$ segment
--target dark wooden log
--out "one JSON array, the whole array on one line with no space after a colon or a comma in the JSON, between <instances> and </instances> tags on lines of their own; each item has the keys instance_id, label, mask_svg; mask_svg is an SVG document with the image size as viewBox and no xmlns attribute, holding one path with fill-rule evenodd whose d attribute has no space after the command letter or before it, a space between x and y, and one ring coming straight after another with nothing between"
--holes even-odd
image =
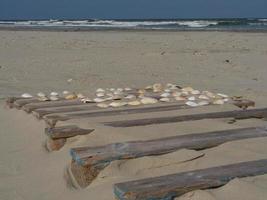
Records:
<instances>
[{"instance_id":1,"label":"dark wooden log","mask_svg":"<svg viewBox=\"0 0 267 200\"><path fill-rule=\"evenodd\" d=\"M89 118L105 116L125 115L141 113L159 112L175 110L190 108L192 108L182 104L174 104L170 105L165 105L149 107L127 108L112 110L105 110L101 109L93 112L93 111L84 112L80 113L73 113L57 114L53 114L45 116L44 119L47 123L49 126L54 127L58 120L59 121L65 121L71 119Z\"/></svg>"},{"instance_id":2,"label":"dark wooden log","mask_svg":"<svg viewBox=\"0 0 267 200\"><path fill-rule=\"evenodd\" d=\"M64 106L77 105L85 105L80 100L76 99L74 100L63 100L53 101L41 102L28 104L22 107L23 110L29 113L33 111L34 110L41 108L45 108L58 107Z\"/></svg>"},{"instance_id":3,"label":"dark wooden log","mask_svg":"<svg viewBox=\"0 0 267 200\"><path fill-rule=\"evenodd\" d=\"M67 125L69 126L64 126L53 128L45 128L45 132L50 138L55 140L56 139L68 138L80 135L85 135L90 133L94 131L94 129L84 129L77 127L79 126L73 125Z\"/></svg>"},{"instance_id":4,"label":"dark wooden log","mask_svg":"<svg viewBox=\"0 0 267 200\"><path fill-rule=\"evenodd\" d=\"M109 163L115 160L129 159L141 157L145 156L160 155L176 151L177 150L185 148L189 149L198 150L214 147L229 141L260 137L267 137L267 129L264 127L252 127L248 128L244 128L231 130L227 130L203 133L193 134L178 136L156 139L157 140L137 141L121 143L116 143L98 147L86 147L74 148L70 150L73 162L69 169L71 174L73 168L74 170L72 174L72 180L77 183L82 189L91 183L101 170L105 168Z\"/></svg>"},{"instance_id":5,"label":"dark wooden log","mask_svg":"<svg viewBox=\"0 0 267 200\"><path fill-rule=\"evenodd\" d=\"M259 160L239 163L209 168L186 172L151 178L115 184L114 187L114 191L115 197L119 200L149 200L153 199L158 200L171 200L193 190L206 189L214 188L222 186L226 184L230 181L235 178L239 178L253 176L262 175L267 173L267 159L262 159L264 160Z\"/></svg>"},{"instance_id":6,"label":"dark wooden log","mask_svg":"<svg viewBox=\"0 0 267 200\"><path fill-rule=\"evenodd\" d=\"M16 109L21 109L22 106L23 108L23 106L31 103L35 103L40 102L37 98L20 98L22 99L18 99L13 102L13 107L18 108Z\"/></svg>"},{"instance_id":7,"label":"dark wooden log","mask_svg":"<svg viewBox=\"0 0 267 200\"><path fill-rule=\"evenodd\" d=\"M8 97L6 100L6 104L9 108L13 108L13 103L17 100L22 99L22 97Z\"/></svg>"},{"instance_id":8,"label":"dark wooden log","mask_svg":"<svg viewBox=\"0 0 267 200\"><path fill-rule=\"evenodd\" d=\"M245 119L252 118L262 118L267 117L267 108L262 108L262 109L240 110L229 111L221 112L203 113L199 114L187 115L176 116L166 117L150 118L131 120L116 121L108 122L104 122L104 124L109 126L116 127L123 127L142 126L154 124L170 123L174 123L186 121L190 121L206 119L225 118Z\"/></svg>"}]
</instances>

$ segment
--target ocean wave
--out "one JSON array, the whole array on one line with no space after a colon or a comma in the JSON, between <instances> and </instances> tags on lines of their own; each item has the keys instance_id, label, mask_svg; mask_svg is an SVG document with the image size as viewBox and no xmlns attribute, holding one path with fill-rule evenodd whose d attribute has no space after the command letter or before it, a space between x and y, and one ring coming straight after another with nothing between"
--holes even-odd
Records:
<instances>
[{"instance_id":1,"label":"ocean wave","mask_svg":"<svg viewBox=\"0 0 267 200\"><path fill-rule=\"evenodd\" d=\"M219 23L216 21L181 21L176 23L178 23L178 25L186 26L194 28L208 27L209 26L216 25Z\"/></svg>"}]
</instances>

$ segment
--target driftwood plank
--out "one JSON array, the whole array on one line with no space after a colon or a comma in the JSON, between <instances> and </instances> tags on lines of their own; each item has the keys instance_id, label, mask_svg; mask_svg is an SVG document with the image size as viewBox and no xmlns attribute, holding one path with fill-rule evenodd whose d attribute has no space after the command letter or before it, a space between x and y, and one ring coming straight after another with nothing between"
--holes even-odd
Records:
<instances>
[{"instance_id":1,"label":"driftwood plank","mask_svg":"<svg viewBox=\"0 0 267 200\"><path fill-rule=\"evenodd\" d=\"M153 199L158 200L171 200L186 193L194 190L214 188L222 186L226 184L231 180L235 178L239 178L260 175L267 174L267 158L262 160L244 162L216 167L186 172L164 176L144 179L122 183L114 184L114 194L118 200L149 200Z\"/></svg>"},{"instance_id":2,"label":"driftwood plank","mask_svg":"<svg viewBox=\"0 0 267 200\"><path fill-rule=\"evenodd\" d=\"M109 126L116 127L123 127L142 126L154 124L169 123L173 123L185 121L190 121L206 119L219 118L232 118L239 119L258 118L262 118L267 117L267 108L263 108L261 109L242 110L238 110L221 112L203 113L199 114L187 115L176 116L166 117L150 118L131 120L116 121L108 122L104 122L104 124Z\"/></svg>"},{"instance_id":3,"label":"driftwood plank","mask_svg":"<svg viewBox=\"0 0 267 200\"><path fill-rule=\"evenodd\" d=\"M65 121L71 119L89 118L105 116L125 115L141 113L159 112L166 111L177 110L185 108L190 108L182 104L173 104L171 105L167 105L148 107L128 108L119 109L113 110L105 110L101 109L93 112L93 111L84 112L80 113L73 113L57 114L53 114L45 116L44 118L48 125L52 127L58 122L56 121Z\"/></svg>"},{"instance_id":4,"label":"driftwood plank","mask_svg":"<svg viewBox=\"0 0 267 200\"><path fill-rule=\"evenodd\" d=\"M68 138L80 135L85 135L90 133L94 131L94 129L84 129L77 127L79 126L73 125L67 125L69 126L64 126L53 128L45 128L45 133L52 139L57 139Z\"/></svg>"},{"instance_id":5,"label":"driftwood plank","mask_svg":"<svg viewBox=\"0 0 267 200\"><path fill-rule=\"evenodd\" d=\"M77 105L85 105L80 100L76 99L74 100L66 100L50 101L45 102L31 103L26 105L22 107L23 110L29 113L33 111L34 110L41 108L45 108L58 107L64 106Z\"/></svg>"},{"instance_id":6,"label":"driftwood plank","mask_svg":"<svg viewBox=\"0 0 267 200\"><path fill-rule=\"evenodd\" d=\"M23 106L31 103L35 103L40 102L37 98L21 98L23 99L18 99L13 102L13 107L18 108L16 109L21 109L22 106L23 108Z\"/></svg>"},{"instance_id":7,"label":"driftwood plank","mask_svg":"<svg viewBox=\"0 0 267 200\"><path fill-rule=\"evenodd\" d=\"M72 157L72 163L68 170L72 181L76 187L84 188L90 184L99 173L103 169L111 162L115 160L129 159L154 155L160 155L176 151L177 150L185 148L190 149L197 150L214 147L229 141L260 137L267 137L267 129L264 127L252 127L248 128L244 128L231 130L227 130L203 133L193 134L178 136L156 139L157 140L137 141L121 143L116 143L98 147L88 147L74 148L69 151Z\"/></svg>"},{"instance_id":8,"label":"driftwood plank","mask_svg":"<svg viewBox=\"0 0 267 200\"><path fill-rule=\"evenodd\" d=\"M175 103L177 104L170 104L160 105L156 106L131 108L127 107L128 108L119 108L115 110L107 110L96 107L92 107L91 105L71 106L67 107L59 107L44 109L37 109L33 111L33 113L37 118L41 118L46 115L54 116L50 114L56 113L57 115L60 113L67 113L64 116L71 119L76 118L98 117L101 116L110 116L114 115L138 113L156 112L173 110L177 109L186 108L187 106L183 104ZM78 111L85 111L81 113L77 113L77 110ZM94 112L91 112L95 110L98 110ZM76 113L70 113L72 112L76 112Z\"/></svg>"},{"instance_id":9,"label":"driftwood plank","mask_svg":"<svg viewBox=\"0 0 267 200\"><path fill-rule=\"evenodd\" d=\"M22 99L22 97L8 97L6 100L6 104L9 108L13 108L13 103L17 100Z\"/></svg>"}]
</instances>

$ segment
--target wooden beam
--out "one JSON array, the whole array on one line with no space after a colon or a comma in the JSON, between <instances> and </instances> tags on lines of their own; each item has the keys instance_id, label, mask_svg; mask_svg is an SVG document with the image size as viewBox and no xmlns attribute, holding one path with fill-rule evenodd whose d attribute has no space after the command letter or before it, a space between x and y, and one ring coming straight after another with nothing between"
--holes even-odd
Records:
<instances>
[{"instance_id":1,"label":"wooden beam","mask_svg":"<svg viewBox=\"0 0 267 200\"><path fill-rule=\"evenodd\" d=\"M13 103L17 100L22 99L22 97L8 97L5 102L6 102L6 104L9 108L13 108Z\"/></svg>"},{"instance_id":2,"label":"wooden beam","mask_svg":"<svg viewBox=\"0 0 267 200\"><path fill-rule=\"evenodd\" d=\"M80 135L85 135L90 133L94 131L94 129L84 129L77 127L79 126L73 125L67 125L69 126L64 126L53 128L45 128L45 133L52 139L57 139L68 138Z\"/></svg>"},{"instance_id":3,"label":"wooden beam","mask_svg":"<svg viewBox=\"0 0 267 200\"><path fill-rule=\"evenodd\" d=\"M28 104L22 107L23 110L29 113L33 111L34 110L41 108L46 108L59 107L63 106L78 105L85 105L81 101L77 99L73 100L67 100L63 99L65 100L52 101L42 102Z\"/></svg>"},{"instance_id":4,"label":"wooden beam","mask_svg":"<svg viewBox=\"0 0 267 200\"><path fill-rule=\"evenodd\" d=\"M230 181L235 178L239 178L253 176L262 175L267 173L267 159L262 159L264 160L259 160L239 163L209 168L186 172L157 177L121 183L115 184L114 187L114 192L116 199L121 200L149 200L153 199L158 200L171 200L193 190L205 189L214 188L222 186L226 184Z\"/></svg>"},{"instance_id":5,"label":"wooden beam","mask_svg":"<svg viewBox=\"0 0 267 200\"><path fill-rule=\"evenodd\" d=\"M44 119L47 123L49 126L54 127L58 120L59 121L65 121L71 119L89 118L105 116L125 115L141 113L159 112L177 110L185 108L192 108L187 106L183 104L174 104L170 105L166 104L166 105L157 106L149 107L125 108L113 110L105 110L101 109L93 112L93 110L89 111L89 108L87 108L89 112L73 113L57 114L53 114L45 116ZM32 111L35 112L37 111Z\"/></svg>"},{"instance_id":6,"label":"wooden beam","mask_svg":"<svg viewBox=\"0 0 267 200\"><path fill-rule=\"evenodd\" d=\"M267 108L262 108L262 109L240 110L229 111L219 112L205 113L189 115L174 116L168 117L149 118L130 120L115 121L109 122L104 122L104 124L109 126L116 127L123 127L142 126L154 124L170 123L174 123L186 121L190 121L206 119L221 118L232 118L239 119L258 118L262 118L267 117Z\"/></svg>"},{"instance_id":7,"label":"wooden beam","mask_svg":"<svg viewBox=\"0 0 267 200\"><path fill-rule=\"evenodd\" d=\"M18 108L16 109L21 109L22 106L32 103L34 103L41 102L36 98L20 98L22 99L18 99L13 102L13 107Z\"/></svg>"},{"instance_id":8,"label":"wooden beam","mask_svg":"<svg viewBox=\"0 0 267 200\"><path fill-rule=\"evenodd\" d=\"M115 160L129 159L141 157L145 156L160 155L176 151L184 148L196 150L204 149L213 147L229 141L260 137L267 137L267 129L264 127L252 127L248 128L244 128L231 130L227 130L203 133L193 134L178 136L157 139L155 140L126 142L122 143L116 143L98 147L83 147L70 149L70 153L73 161L69 169L69 173L74 183L75 181L79 187L84 188L88 186L96 177L100 171L106 167L111 162Z\"/></svg>"}]
</instances>

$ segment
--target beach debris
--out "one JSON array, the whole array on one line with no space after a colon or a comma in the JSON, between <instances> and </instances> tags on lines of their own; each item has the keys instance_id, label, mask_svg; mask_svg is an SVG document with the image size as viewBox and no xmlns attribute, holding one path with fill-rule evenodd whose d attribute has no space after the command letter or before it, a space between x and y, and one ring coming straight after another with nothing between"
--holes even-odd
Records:
<instances>
[{"instance_id":1,"label":"beach debris","mask_svg":"<svg viewBox=\"0 0 267 200\"><path fill-rule=\"evenodd\" d=\"M100 88L99 87L96 91L96 93L104 93L106 91L104 89Z\"/></svg>"},{"instance_id":2,"label":"beach debris","mask_svg":"<svg viewBox=\"0 0 267 200\"><path fill-rule=\"evenodd\" d=\"M132 89L128 87L124 88L125 91L131 91Z\"/></svg>"},{"instance_id":3,"label":"beach debris","mask_svg":"<svg viewBox=\"0 0 267 200\"><path fill-rule=\"evenodd\" d=\"M158 102L158 100L154 98L149 97L145 97L140 100L142 104L153 104Z\"/></svg>"},{"instance_id":4,"label":"beach debris","mask_svg":"<svg viewBox=\"0 0 267 200\"><path fill-rule=\"evenodd\" d=\"M100 93L96 93L96 96L99 97L104 97L105 95L105 93L101 92Z\"/></svg>"},{"instance_id":5,"label":"beach debris","mask_svg":"<svg viewBox=\"0 0 267 200\"><path fill-rule=\"evenodd\" d=\"M41 101L49 101L50 99L49 98L45 96L38 97L38 100Z\"/></svg>"},{"instance_id":6,"label":"beach debris","mask_svg":"<svg viewBox=\"0 0 267 200\"><path fill-rule=\"evenodd\" d=\"M163 88L162 84L158 83L155 83L153 86L153 91L156 92L161 92Z\"/></svg>"},{"instance_id":7,"label":"beach debris","mask_svg":"<svg viewBox=\"0 0 267 200\"><path fill-rule=\"evenodd\" d=\"M65 89L62 93L63 95L67 95L71 93L70 92L66 90Z\"/></svg>"},{"instance_id":8,"label":"beach debris","mask_svg":"<svg viewBox=\"0 0 267 200\"><path fill-rule=\"evenodd\" d=\"M136 106L141 105L141 102L137 100L135 101L128 102L128 105L132 106Z\"/></svg>"},{"instance_id":9,"label":"beach debris","mask_svg":"<svg viewBox=\"0 0 267 200\"><path fill-rule=\"evenodd\" d=\"M99 103L106 101L105 99L99 98L94 98L94 100L93 98L94 102Z\"/></svg>"},{"instance_id":10,"label":"beach debris","mask_svg":"<svg viewBox=\"0 0 267 200\"><path fill-rule=\"evenodd\" d=\"M198 98L201 99L205 100L209 100L209 97L205 95L199 95Z\"/></svg>"},{"instance_id":11,"label":"beach debris","mask_svg":"<svg viewBox=\"0 0 267 200\"><path fill-rule=\"evenodd\" d=\"M199 104L195 102L191 101L187 101L185 104L192 107L196 107L200 105Z\"/></svg>"},{"instance_id":12,"label":"beach debris","mask_svg":"<svg viewBox=\"0 0 267 200\"><path fill-rule=\"evenodd\" d=\"M48 98L52 101L56 101L59 100L59 97L54 95L53 95Z\"/></svg>"},{"instance_id":13,"label":"beach debris","mask_svg":"<svg viewBox=\"0 0 267 200\"><path fill-rule=\"evenodd\" d=\"M65 97L66 100L70 100L77 99L77 95L73 93L74 94L70 94Z\"/></svg>"},{"instance_id":14,"label":"beach debris","mask_svg":"<svg viewBox=\"0 0 267 200\"><path fill-rule=\"evenodd\" d=\"M219 93L217 93L217 95L223 98L228 98L229 96L225 94Z\"/></svg>"},{"instance_id":15,"label":"beach debris","mask_svg":"<svg viewBox=\"0 0 267 200\"><path fill-rule=\"evenodd\" d=\"M134 95L128 95L124 98L127 99L133 99L137 97Z\"/></svg>"},{"instance_id":16,"label":"beach debris","mask_svg":"<svg viewBox=\"0 0 267 200\"><path fill-rule=\"evenodd\" d=\"M192 93L190 94L196 95L200 94L200 91L198 90L194 90L190 92Z\"/></svg>"},{"instance_id":17,"label":"beach debris","mask_svg":"<svg viewBox=\"0 0 267 200\"><path fill-rule=\"evenodd\" d=\"M176 98L175 96L175 100L180 101L185 101L186 99L186 98L181 96L177 96Z\"/></svg>"},{"instance_id":18,"label":"beach debris","mask_svg":"<svg viewBox=\"0 0 267 200\"><path fill-rule=\"evenodd\" d=\"M216 105L223 105L225 103L223 99L217 99L212 102L212 103Z\"/></svg>"},{"instance_id":19,"label":"beach debris","mask_svg":"<svg viewBox=\"0 0 267 200\"><path fill-rule=\"evenodd\" d=\"M43 92L39 92L38 94L37 92L37 96L40 97L46 97L46 96Z\"/></svg>"},{"instance_id":20,"label":"beach debris","mask_svg":"<svg viewBox=\"0 0 267 200\"><path fill-rule=\"evenodd\" d=\"M169 97L170 95L171 94L166 92L160 95L162 97Z\"/></svg>"},{"instance_id":21,"label":"beach debris","mask_svg":"<svg viewBox=\"0 0 267 200\"><path fill-rule=\"evenodd\" d=\"M28 93L25 93L20 96L23 98L32 98L33 96L32 95Z\"/></svg>"},{"instance_id":22,"label":"beach debris","mask_svg":"<svg viewBox=\"0 0 267 200\"><path fill-rule=\"evenodd\" d=\"M182 87L182 91L187 92L191 92L195 90L191 87L184 87L183 89Z\"/></svg>"},{"instance_id":23,"label":"beach debris","mask_svg":"<svg viewBox=\"0 0 267 200\"><path fill-rule=\"evenodd\" d=\"M103 103L99 103L98 102L97 107L104 108L108 108L109 106L109 104Z\"/></svg>"},{"instance_id":24,"label":"beach debris","mask_svg":"<svg viewBox=\"0 0 267 200\"><path fill-rule=\"evenodd\" d=\"M71 78L66 81L69 83L70 83L74 80Z\"/></svg>"},{"instance_id":25,"label":"beach debris","mask_svg":"<svg viewBox=\"0 0 267 200\"><path fill-rule=\"evenodd\" d=\"M192 96L188 97L188 100L191 101L195 101L196 99L196 97L195 96Z\"/></svg>"},{"instance_id":26,"label":"beach debris","mask_svg":"<svg viewBox=\"0 0 267 200\"><path fill-rule=\"evenodd\" d=\"M197 103L199 104L197 105L202 106L208 105L211 104L207 101L201 101Z\"/></svg>"},{"instance_id":27,"label":"beach debris","mask_svg":"<svg viewBox=\"0 0 267 200\"><path fill-rule=\"evenodd\" d=\"M82 94L82 93L78 93L77 96L77 98L82 99L86 97Z\"/></svg>"},{"instance_id":28,"label":"beach debris","mask_svg":"<svg viewBox=\"0 0 267 200\"><path fill-rule=\"evenodd\" d=\"M114 107L121 107L127 105L127 103L125 102L113 102L109 104L109 106Z\"/></svg>"},{"instance_id":29,"label":"beach debris","mask_svg":"<svg viewBox=\"0 0 267 200\"><path fill-rule=\"evenodd\" d=\"M95 101L89 98L83 98L80 100L84 103L94 103Z\"/></svg>"},{"instance_id":30,"label":"beach debris","mask_svg":"<svg viewBox=\"0 0 267 200\"><path fill-rule=\"evenodd\" d=\"M56 92L52 92L51 91L50 96L57 96L60 95Z\"/></svg>"},{"instance_id":31,"label":"beach debris","mask_svg":"<svg viewBox=\"0 0 267 200\"><path fill-rule=\"evenodd\" d=\"M182 93L180 92L179 92L176 91L172 93L172 96L175 97L180 97Z\"/></svg>"},{"instance_id":32,"label":"beach debris","mask_svg":"<svg viewBox=\"0 0 267 200\"><path fill-rule=\"evenodd\" d=\"M250 100L245 99L241 99L239 100L235 100L233 103L234 105L238 107L243 109L244 110L245 110L249 107L255 107L255 102Z\"/></svg>"}]
</instances>

